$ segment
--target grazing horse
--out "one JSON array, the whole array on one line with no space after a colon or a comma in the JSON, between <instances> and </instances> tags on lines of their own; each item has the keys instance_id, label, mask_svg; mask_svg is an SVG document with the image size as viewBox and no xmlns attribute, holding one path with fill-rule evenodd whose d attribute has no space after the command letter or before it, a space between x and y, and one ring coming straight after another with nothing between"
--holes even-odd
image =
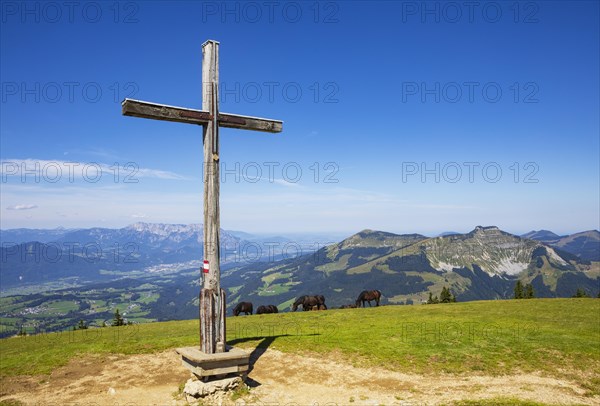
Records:
<instances>
[{"instance_id":1,"label":"grazing horse","mask_svg":"<svg viewBox=\"0 0 600 406\"><path fill-rule=\"evenodd\" d=\"M252 315L253 310L253 306L252 303L248 302L241 302L234 308L233 312L234 316L238 316L240 313L244 313L247 315Z\"/></svg>"},{"instance_id":2,"label":"grazing horse","mask_svg":"<svg viewBox=\"0 0 600 406\"><path fill-rule=\"evenodd\" d=\"M301 296L293 303L292 307L292 311L296 311L300 305L303 306L303 310L308 310L308 307L311 306L316 305L317 303L316 299L310 300L313 303L309 303L309 297L310 296L304 295L302 296Z\"/></svg>"},{"instance_id":3,"label":"grazing horse","mask_svg":"<svg viewBox=\"0 0 600 406\"><path fill-rule=\"evenodd\" d=\"M358 307L354 304L348 304L340 306L340 309L345 309L354 308Z\"/></svg>"},{"instance_id":4,"label":"grazing horse","mask_svg":"<svg viewBox=\"0 0 600 406\"><path fill-rule=\"evenodd\" d=\"M276 306L272 305L268 305L264 306L262 305L257 308L256 314L263 314L274 313L278 313L278 309Z\"/></svg>"},{"instance_id":5,"label":"grazing horse","mask_svg":"<svg viewBox=\"0 0 600 406\"><path fill-rule=\"evenodd\" d=\"M292 311L297 311L298 306L302 305L304 311L311 310L315 306L320 307L325 305L325 299L323 295L319 295L313 296L303 295L298 298L292 305Z\"/></svg>"},{"instance_id":6,"label":"grazing horse","mask_svg":"<svg viewBox=\"0 0 600 406\"><path fill-rule=\"evenodd\" d=\"M356 307L364 307L366 301L367 303L368 301L370 308L371 306L371 301L375 301L376 302L376 306L379 306L380 299L382 294L379 290L365 290L361 292L356 301Z\"/></svg>"}]
</instances>

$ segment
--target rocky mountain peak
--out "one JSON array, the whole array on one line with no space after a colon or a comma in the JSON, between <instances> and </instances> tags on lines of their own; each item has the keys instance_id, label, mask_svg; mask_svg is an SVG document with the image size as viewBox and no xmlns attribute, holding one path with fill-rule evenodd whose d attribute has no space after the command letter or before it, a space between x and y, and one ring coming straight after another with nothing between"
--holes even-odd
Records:
<instances>
[{"instance_id":1,"label":"rocky mountain peak","mask_svg":"<svg viewBox=\"0 0 600 406\"><path fill-rule=\"evenodd\" d=\"M479 226L478 224L472 232L475 233L496 232L501 230L496 226Z\"/></svg>"},{"instance_id":2,"label":"rocky mountain peak","mask_svg":"<svg viewBox=\"0 0 600 406\"><path fill-rule=\"evenodd\" d=\"M144 232L159 235L167 235L175 233L178 234L188 234L202 231L202 224L191 224L187 225L181 224L172 224L152 223L138 222L125 227L126 231L127 230L138 232Z\"/></svg>"}]
</instances>

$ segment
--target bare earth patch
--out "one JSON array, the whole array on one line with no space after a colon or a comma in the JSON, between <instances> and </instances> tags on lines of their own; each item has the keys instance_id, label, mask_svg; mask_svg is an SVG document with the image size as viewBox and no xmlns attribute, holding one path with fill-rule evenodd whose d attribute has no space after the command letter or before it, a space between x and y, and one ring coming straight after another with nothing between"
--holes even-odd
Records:
<instances>
[{"instance_id":1,"label":"bare earth patch","mask_svg":"<svg viewBox=\"0 0 600 406\"><path fill-rule=\"evenodd\" d=\"M480 399L498 397L513 397L551 404L577 404L600 405L600 397L585 397L585 390L572 381L533 374L524 374L501 376L455 376L449 375L427 376L389 371L375 368L361 368L336 360L288 354L269 349L257 359L249 376L253 385L250 396L245 399L247 403L275 403L284 404L295 402L301 405L323 404L330 402L347 405L411 404L432 405L464 399ZM179 386L189 378L190 374L181 364L180 358L173 349L162 353L127 356L97 356L74 360L65 366L57 369L49 376L3 378L0 400L16 399L26 404L79 404L94 403L98 405L186 405L187 401L173 397Z\"/></svg>"},{"instance_id":2,"label":"bare earth patch","mask_svg":"<svg viewBox=\"0 0 600 406\"><path fill-rule=\"evenodd\" d=\"M26 404L47 405L89 404L106 405L124 404L139 405L175 405L172 393L178 390L178 385L190 377L190 372L181 366L181 359L173 349L162 353L125 356L114 355L100 356L88 356L70 361L66 366L54 370L50 376L20 377L7 378L3 380L0 400L9 399L16 399Z\"/></svg>"}]
</instances>

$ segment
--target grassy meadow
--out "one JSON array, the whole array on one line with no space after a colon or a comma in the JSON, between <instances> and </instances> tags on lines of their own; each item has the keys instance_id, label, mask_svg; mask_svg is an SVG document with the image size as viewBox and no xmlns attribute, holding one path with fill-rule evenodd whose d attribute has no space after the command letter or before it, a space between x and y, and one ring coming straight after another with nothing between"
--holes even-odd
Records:
<instances>
[{"instance_id":1,"label":"grassy meadow","mask_svg":"<svg viewBox=\"0 0 600 406\"><path fill-rule=\"evenodd\" d=\"M249 349L267 347L286 352L318 354L343 360L357 366L371 366L411 373L434 374L441 373L497 375L538 371L544 374L579 379L590 394L600 394L600 299L534 299L525 300L486 301L435 305L385 306L374 308L335 310L232 317L227 318L227 335L229 344ZM0 376L47 374L73 358L89 355L150 353L180 346L195 345L198 341L198 320L185 320L83 330L4 339L0 341L1 355Z\"/></svg>"}]
</instances>

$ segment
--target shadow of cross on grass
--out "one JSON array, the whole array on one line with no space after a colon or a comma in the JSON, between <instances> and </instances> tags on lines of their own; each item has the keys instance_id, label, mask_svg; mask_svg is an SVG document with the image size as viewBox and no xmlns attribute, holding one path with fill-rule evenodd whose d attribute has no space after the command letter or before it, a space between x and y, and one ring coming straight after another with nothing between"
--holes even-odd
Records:
<instances>
[{"instance_id":1,"label":"shadow of cross on grass","mask_svg":"<svg viewBox=\"0 0 600 406\"><path fill-rule=\"evenodd\" d=\"M276 339L281 337L316 336L322 335L319 333L314 333L310 334L304 334L298 335L286 334L263 336L246 337L232 340L228 342L228 345L234 346L241 343L261 340L252 351L249 358L249 365L247 373L251 373L257 360L263 355ZM260 386L260 383L255 381L251 378L247 378L247 386L254 387Z\"/></svg>"}]
</instances>

